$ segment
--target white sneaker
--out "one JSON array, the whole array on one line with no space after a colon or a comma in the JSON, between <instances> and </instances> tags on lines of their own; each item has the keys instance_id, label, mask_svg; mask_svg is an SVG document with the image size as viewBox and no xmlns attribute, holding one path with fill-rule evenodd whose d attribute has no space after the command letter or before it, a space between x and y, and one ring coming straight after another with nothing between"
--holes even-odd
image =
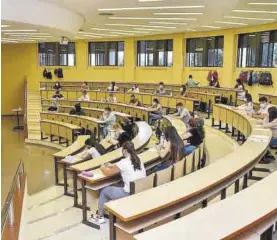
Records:
<instances>
[{"instance_id":1,"label":"white sneaker","mask_svg":"<svg viewBox=\"0 0 277 240\"><path fill-rule=\"evenodd\" d=\"M91 217L91 221L97 224L102 224L106 222L104 217L102 216L97 215L99 214L93 214Z\"/></svg>"}]
</instances>

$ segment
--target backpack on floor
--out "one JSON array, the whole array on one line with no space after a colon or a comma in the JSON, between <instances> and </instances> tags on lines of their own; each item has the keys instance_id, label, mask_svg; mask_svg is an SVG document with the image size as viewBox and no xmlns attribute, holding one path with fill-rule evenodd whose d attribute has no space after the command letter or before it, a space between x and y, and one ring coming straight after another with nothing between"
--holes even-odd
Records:
<instances>
[{"instance_id":1,"label":"backpack on floor","mask_svg":"<svg viewBox=\"0 0 277 240\"><path fill-rule=\"evenodd\" d=\"M261 85L267 86L271 86L273 85L272 76L270 72L262 72L260 76L259 83Z\"/></svg>"}]
</instances>

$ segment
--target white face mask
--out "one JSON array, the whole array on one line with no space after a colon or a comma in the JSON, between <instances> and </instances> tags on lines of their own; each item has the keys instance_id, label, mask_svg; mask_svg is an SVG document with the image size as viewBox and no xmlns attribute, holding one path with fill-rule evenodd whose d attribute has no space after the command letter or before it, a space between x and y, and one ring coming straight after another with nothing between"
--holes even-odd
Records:
<instances>
[{"instance_id":1,"label":"white face mask","mask_svg":"<svg viewBox=\"0 0 277 240\"><path fill-rule=\"evenodd\" d=\"M125 158L128 157L128 153L127 150L123 150L122 153L122 154Z\"/></svg>"},{"instance_id":2,"label":"white face mask","mask_svg":"<svg viewBox=\"0 0 277 240\"><path fill-rule=\"evenodd\" d=\"M260 106L263 110L266 106L266 104L265 103L261 103Z\"/></svg>"}]
</instances>

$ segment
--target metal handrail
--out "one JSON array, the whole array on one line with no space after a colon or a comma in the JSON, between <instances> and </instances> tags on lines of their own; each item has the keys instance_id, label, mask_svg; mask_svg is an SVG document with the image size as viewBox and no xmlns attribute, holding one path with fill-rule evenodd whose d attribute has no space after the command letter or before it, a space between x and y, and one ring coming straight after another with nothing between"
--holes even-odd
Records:
<instances>
[{"instance_id":1,"label":"metal handrail","mask_svg":"<svg viewBox=\"0 0 277 240\"><path fill-rule=\"evenodd\" d=\"M21 189L21 176L23 175L24 171L24 165L22 161L20 160L14 177L12 182L10 190L7 197L6 198L5 203L2 209L1 214L1 233L3 233L4 226L6 222L6 221L8 217L9 223L10 226L14 225L14 213L13 198L16 191Z\"/></svg>"}]
</instances>

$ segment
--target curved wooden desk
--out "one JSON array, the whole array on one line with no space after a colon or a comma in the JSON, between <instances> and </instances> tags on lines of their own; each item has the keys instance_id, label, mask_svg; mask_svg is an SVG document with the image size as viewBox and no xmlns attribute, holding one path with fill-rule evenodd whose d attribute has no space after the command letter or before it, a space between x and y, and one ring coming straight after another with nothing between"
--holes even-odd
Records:
<instances>
[{"instance_id":1,"label":"curved wooden desk","mask_svg":"<svg viewBox=\"0 0 277 240\"><path fill-rule=\"evenodd\" d=\"M76 160L73 162L66 161L65 159L62 160L58 163L63 164L64 171L65 183L67 182L67 175L66 171L68 170L72 172L73 172L73 177L74 199L74 206L80 206L78 205L77 182L77 174L85 170L92 170L100 167L103 163L113 162L117 161L122 158L122 148L117 148L119 149L114 150L94 159L83 162L82 161L84 160L80 159L81 158L76 155ZM138 128L138 132L136 136L132 141L134 144L136 150L140 150L141 149L148 144L152 134L152 130L150 126L145 122L136 122L136 124ZM67 184L64 185L65 189L65 195L69 195L67 191ZM81 163L77 163L80 162L81 160Z\"/></svg>"},{"instance_id":2,"label":"curved wooden desk","mask_svg":"<svg viewBox=\"0 0 277 240\"><path fill-rule=\"evenodd\" d=\"M76 132L79 132L81 129L81 127L69 123L65 123L57 121L49 120L42 120L40 121L41 125L41 139L46 139L42 136L45 135L50 137L50 141L53 141L53 136L57 136L58 138L59 144L62 144L61 139L65 139L66 141L67 147L69 144L69 142L74 142L76 137L75 136Z\"/></svg>"},{"instance_id":3,"label":"curved wooden desk","mask_svg":"<svg viewBox=\"0 0 277 240\"><path fill-rule=\"evenodd\" d=\"M85 142L89 137L90 139L90 135L79 135L77 139L73 144L62 150L54 154L53 155L54 159L55 173L55 184L58 185L64 185L59 183L58 166L57 161L62 160L60 159L64 158L69 155L73 155L85 148Z\"/></svg>"},{"instance_id":4,"label":"curved wooden desk","mask_svg":"<svg viewBox=\"0 0 277 240\"><path fill-rule=\"evenodd\" d=\"M276 171L247 189L229 197L223 201L219 202L201 210L146 232L135 236L135 239L140 240L157 239L162 240L175 239L173 240L194 239L204 239L208 240L221 239L253 239L250 236L258 235L258 240L263 232L257 231L262 224L269 220L268 225L264 230L268 228L277 221L277 171ZM249 232L247 236L243 236L245 232Z\"/></svg>"},{"instance_id":5,"label":"curved wooden desk","mask_svg":"<svg viewBox=\"0 0 277 240\"><path fill-rule=\"evenodd\" d=\"M189 175L169 183L141 193L121 199L107 203L105 206L111 216L112 226L116 217L120 221L116 226L127 231L135 225L140 225L142 229L146 227L145 223L151 221L151 218L157 219L167 215L169 211L176 214L187 209L193 205L200 203L209 197L217 193L222 193L222 198L226 198L226 187L234 183L238 192L239 180L243 177L245 188L247 185L247 173L253 169L255 165L265 153L269 144L272 134L270 130L260 129L255 127L255 121L229 107L222 105L214 105L223 111L216 111L222 114L224 112L230 117L232 116L232 123L236 125L246 136L249 136L248 140L237 150L233 153L227 155L220 160L200 170ZM115 228L111 226L111 239L115 239ZM264 141L256 141L254 136L260 136L264 137ZM220 114L217 114L214 117L217 121ZM240 123L237 119L241 119Z\"/></svg>"}]
</instances>

